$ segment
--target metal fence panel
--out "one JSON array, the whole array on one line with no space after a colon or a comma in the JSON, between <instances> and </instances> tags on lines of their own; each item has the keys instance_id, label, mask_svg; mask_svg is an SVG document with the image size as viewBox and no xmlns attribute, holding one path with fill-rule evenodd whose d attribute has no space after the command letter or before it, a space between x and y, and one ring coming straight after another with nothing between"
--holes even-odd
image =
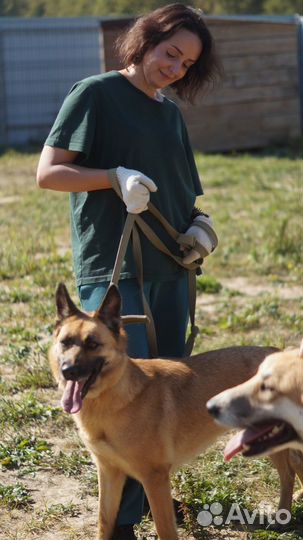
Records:
<instances>
[{"instance_id":1,"label":"metal fence panel","mask_svg":"<svg viewBox=\"0 0 303 540\"><path fill-rule=\"evenodd\" d=\"M2 127L0 129L0 145L7 145L23 144L34 141L40 141L45 138L52 124L66 94L74 82L104 70L100 58L100 24L98 18L58 19L2 19L0 23L0 118Z\"/></svg>"}]
</instances>

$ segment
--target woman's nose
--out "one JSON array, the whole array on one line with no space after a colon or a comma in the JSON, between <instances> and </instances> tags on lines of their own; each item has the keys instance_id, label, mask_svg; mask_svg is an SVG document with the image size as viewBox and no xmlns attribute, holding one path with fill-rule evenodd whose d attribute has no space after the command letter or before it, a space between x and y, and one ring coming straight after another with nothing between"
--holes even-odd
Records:
<instances>
[{"instance_id":1,"label":"woman's nose","mask_svg":"<svg viewBox=\"0 0 303 540\"><path fill-rule=\"evenodd\" d=\"M179 74L181 72L182 64L180 61L174 61L170 66L170 73L175 76Z\"/></svg>"}]
</instances>

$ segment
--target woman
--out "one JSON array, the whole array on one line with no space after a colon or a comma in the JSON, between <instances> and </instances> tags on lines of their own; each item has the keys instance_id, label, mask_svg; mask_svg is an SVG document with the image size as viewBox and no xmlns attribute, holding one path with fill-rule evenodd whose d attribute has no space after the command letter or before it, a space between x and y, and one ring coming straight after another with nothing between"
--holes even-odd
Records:
<instances>
[{"instance_id":1,"label":"woman","mask_svg":"<svg viewBox=\"0 0 303 540\"><path fill-rule=\"evenodd\" d=\"M213 40L198 10L179 4L171 4L138 19L119 41L119 50L125 69L91 77L75 84L65 100L43 149L38 167L37 180L39 187L70 192L72 241L75 273L82 308L89 311L97 309L105 293L111 277L116 254L127 212L140 213L173 253L180 255L180 250L146 209L150 199L173 227L181 232L191 231L209 253L213 248L211 239L206 230L191 226L195 201L202 191L186 128L178 107L160 91L168 86L174 88L181 99L192 101L198 91L220 72L213 48ZM184 354L185 336L188 317L188 296L187 271L151 245L147 238L141 235L144 276L144 290L154 318L160 356L180 356ZM134 539L133 525L141 520L144 496L141 486L133 480L127 480L113 538L124 540ZM123 301L123 314L142 313L141 298L131 249L128 248L122 268L119 286ZM129 354L134 357L150 357L145 327L140 324L127 328L129 343ZM118 197L112 187L113 173L120 184L123 200ZM187 262L200 257L193 249L186 252Z\"/></svg>"}]
</instances>

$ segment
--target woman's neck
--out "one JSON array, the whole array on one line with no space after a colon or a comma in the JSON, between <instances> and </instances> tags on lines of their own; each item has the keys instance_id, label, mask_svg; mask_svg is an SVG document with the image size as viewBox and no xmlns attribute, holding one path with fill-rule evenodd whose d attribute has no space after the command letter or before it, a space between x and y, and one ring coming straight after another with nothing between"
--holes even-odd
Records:
<instances>
[{"instance_id":1,"label":"woman's neck","mask_svg":"<svg viewBox=\"0 0 303 540\"><path fill-rule=\"evenodd\" d=\"M119 74L120 73L129 80L130 83L144 93L149 97L155 100L159 100L159 91L157 88L153 88L148 85L145 79L143 71L140 66L134 65L129 66L129 67L119 70Z\"/></svg>"}]
</instances>

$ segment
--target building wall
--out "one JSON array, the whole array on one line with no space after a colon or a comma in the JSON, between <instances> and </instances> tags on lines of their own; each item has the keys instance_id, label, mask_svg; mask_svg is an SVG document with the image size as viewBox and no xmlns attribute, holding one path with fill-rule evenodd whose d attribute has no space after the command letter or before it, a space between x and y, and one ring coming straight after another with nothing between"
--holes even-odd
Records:
<instances>
[{"instance_id":1,"label":"building wall","mask_svg":"<svg viewBox=\"0 0 303 540\"><path fill-rule=\"evenodd\" d=\"M290 138L300 136L300 100L298 46L298 26L295 17L248 17L206 17L209 26L215 38L218 52L221 58L225 72L224 80L218 88L198 100L194 107L179 103L187 122L193 146L197 149L204 151L228 150L261 147L276 143L286 143ZM119 67L113 44L116 38L129 22L128 18L115 21L105 21L102 25L103 30L105 67L110 70Z\"/></svg>"}]
</instances>

